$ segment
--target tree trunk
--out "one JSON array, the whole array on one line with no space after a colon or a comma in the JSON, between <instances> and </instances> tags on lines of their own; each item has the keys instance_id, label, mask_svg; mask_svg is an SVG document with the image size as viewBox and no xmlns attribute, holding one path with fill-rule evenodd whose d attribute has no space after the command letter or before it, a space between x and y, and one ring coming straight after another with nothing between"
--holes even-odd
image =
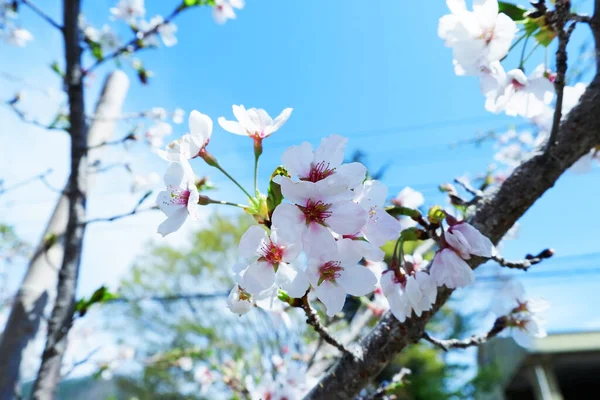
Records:
<instances>
[{"instance_id":1,"label":"tree trunk","mask_svg":"<svg viewBox=\"0 0 600 400\"><path fill-rule=\"evenodd\" d=\"M30 261L26 275L14 300L10 315L0 340L0 400L14 399L19 393L20 374L23 357L27 345L34 340L39 330L40 322L48 303L56 289L59 269L63 262L65 251L65 240L70 208L68 195L71 182L70 179L56 206L36 251ZM124 72L117 70L108 77L104 85L103 91L96 107L95 118L88 132L87 144L90 148L110 139L115 130L116 119L121 113L123 102L129 86L129 80ZM89 157L92 161L99 158L103 149L99 147L90 151ZM91 185L88 179L88 190Z\"/></svg>"}]
</instances>

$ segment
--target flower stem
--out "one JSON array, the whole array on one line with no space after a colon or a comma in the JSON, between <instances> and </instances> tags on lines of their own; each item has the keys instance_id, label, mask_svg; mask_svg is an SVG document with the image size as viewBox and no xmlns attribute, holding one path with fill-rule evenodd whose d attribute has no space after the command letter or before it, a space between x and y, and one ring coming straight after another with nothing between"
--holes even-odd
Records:
<instances>
[{"instance_id":1,"label":"flower stem","mask_svg":"<svg viewBox=\"0 0 600 400\"><path fill-rule=\"evenodd\" d=\"M244 192L249 199L250 199L254 198L245 190L243 186L238 182L228 173L219 165L218 164L214 166L219 170L235 184L239 188Z\"/></svg>"},{"instance_id":2,"label":"flower stem","mask_svg":"<svg viewBox=\"0 0 600 400\"><path fill-rule=\"evenodd\" d=\"M259 156L255 156L254 171L254 192L256 193L258 189L258 170L259 160Z\"/></svg>"},{"instance_id":3,"label":"flower stem","mask_svg":"<svg viewBox=\"0 0 600 400\"><path fill-rule=\"evenodd\" d=\"M248 208L248 206L236 203L220 200L209 199L208 201L210 204L214 204L227 205L236 207L244 209Z\"/></svg>"}]
</instances>

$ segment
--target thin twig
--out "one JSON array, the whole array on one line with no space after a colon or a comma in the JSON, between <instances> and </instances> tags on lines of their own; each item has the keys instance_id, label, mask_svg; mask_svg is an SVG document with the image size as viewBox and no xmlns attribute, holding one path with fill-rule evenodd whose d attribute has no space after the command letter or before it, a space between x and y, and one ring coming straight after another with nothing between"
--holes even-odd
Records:
<instances>
[{"instance_id":1,"label":"thin twig","mask_svg":"<svg viewBox=\"0 0 600 400\"><path fill-rule=\"evenodd\" d=\"M15 102L9 100L5 103L21 120L23 122L42 128L48 130L57 130L64 131L68 129L57 126L45 124L34 119L29 118L25 113L17 108Z\"/></svg>"},{"instance_id":2,"label":"thin twig","mask_svg":"<svg viewBox=\"0 0 600 400\"><path fill-rule=\"evenodd\" d=\"M482 197L483 195L482 191L474 188L467 182L463 179L459 178L454 178L454 182L461 186L463 189L472 195L476 197Z\"/></svg>"},{"instance_id":3,"label":"thin twig","mask_svg":"<svg viewBox=\"0 0 600 400\"><path fill-rule=\"evenodd\" d=\"M62 375L61 379L66 379L76 368L88 362L101 348L102 347L98 347L93 350L86 356L82 359L74 363L71 367L66 373Z\"/></svg>"},{"instance_id":4,"label":"thin twig","mask_svg":"<svg viewBox=\"0 0 600 400\"><path fill-rule=\"evenodd\" d=\"M509 261L498 255L493 256L491 259L497 262L501 266L513 269L518 269L526 271L533 265L537 264L553 256L555 252L551 249L546 249L535 256L527 255L524 260L513 261Z\"/></svg>"},{"instance_id":5,"label":"thin twig","mask_svg":"<svg viewBox=\"0 0 600 400\"><path fill-rule=\"evenodd\" d=\"M565 80L567 69L567 53L566 49L571 35L575 28L577 21L573 21L569 28L565 30L566 24L569 18L569 6L567 0L559 0L556 4L556 10L553 27L558 34L558 48L556 54L556 60L557 74L554 82L557 98L553 119L553 123L550 135L547 144L547 149L553 146L556 141L559 129L560 122L562 118L562 109L564 93Z\"/></svg>"},{"instance_id":6,"label":"thin twig","mask_svg":"<svg viewBox=\"0 0 600 400\"><path fill-rule=\"evenodd\" d=\"M25 186L38 180L41 180L45 185L48 181L45 181L46 177L54 171L52 169L48 169L48 170L42 173L32 177L24 180L13 185L8 187L3 187L5 188L0 187L0 195L2 195L8 192L19 188Z\"/></svg>"},{"instance_id":7,"label":"thin twig","mask_svg":"<svg viewBox=\"0 0 600 400\"><path fill-rule=\"evenodd\" d=\"M136 138L134 134L130 133L129 134L120 139L115 140L111 141L105 141L100 143L96 145L90 146L89 145L88 150L95 149L107 146L111 146L118 145L122 144L130 140L136 140Z\"/></svg>"},{"instance_id":8,"label":"thin twig","mask_svg":"<svg viewBox=\"0 0 600 400\"><path fill-rule=\"evenodd\" d=\"M91 219L83 223L83 225L87 225L92 223L103 222L110 222L138 214L145 212L151 211L158 210L158 206L154 206L150 207L141 209L137 207L131 211L127 213L111 216L113 217L101 218Z\"/></svg>"},{"instance_id":9,"label":"thin twig","mask_svg":"<svg viewBox=\"0 0 600 400\"><path fill-rule=\"evenodd\" d=\"M118 49L98 60L84 71L87 74L91 72L108 60L114 59L126 53L132 53L143 48L144 39L152 35L157 33L159 29L172 21L180 12L186 8L185 6L179 5L169 16L164 19L162 23L158 24L148 31L142 32L137 32L135 37L133 38L127 43Z\"/></svg>"},{"instance_id":10,"label":"thin twig","mask_svg":"<svg viewBox=\"0 0 600 400\"><path fill-rule=\"evenodd\" d=\"M55 21L46 13L30 0L21 0L22 3L26 5L42 18L52 25L53 26L62 32L63 31L63 27Z\"/></svg>"},{"instance_id":11,"label":"thin twig","mask_svg":"<svg viewBox=\"0 0 600 400\"><path fill-rule=\"evenodd\" d=\"M341 352L350 356L355 357L354 353L353 353L347 349L331 335L325 326L323 326L317 313L312 307L308 299L308 291L300 300L301 300L299 307L303 309L307 318L306 322L313 327L323 340L336 348Z\"/></svg>"},{"instance_id":12,"label":"thin twig","mask_svg":"<svg viewBox=\"0 0 600 400\"><path fill-rule=\"evenodd\" d=\"M568 20L571 21L579 22L584 23L591 23L592 19L592 17L587 15L583 15L572 13L569 16Z\"/></svg>"},{"instance_id":13,"label":"thin twig","mask_svg":"<svg viewBox=\"0 0 600 400\"><path fill-rule=\"evenodd\" d=\"M456 348L465 349L471 347L480 345L495 337L505 329L507 325L507 320L506 316L497 318L491 330L484 335L480 336L474 335L466 339L461 340L457 339L448 339L446 340L434 338L425 332L423 334L423 339L429 342L443 350L447 351L452 348Z\"/></svg>"},{"instance_id":14,"label":"thin twig","mask_svg":"<svg viewBox=\"0 0 600 400\"><path fill-rule=\"evenodd\" d=\"M122 297L118 297L107 300L105 303L136 303L144 301L167 302L199 300L228 297L229 292L215 292L213 293L200 293L182 294L178 294L162 296L143 296L130 298Z\"/></svg>"}]
</instances>

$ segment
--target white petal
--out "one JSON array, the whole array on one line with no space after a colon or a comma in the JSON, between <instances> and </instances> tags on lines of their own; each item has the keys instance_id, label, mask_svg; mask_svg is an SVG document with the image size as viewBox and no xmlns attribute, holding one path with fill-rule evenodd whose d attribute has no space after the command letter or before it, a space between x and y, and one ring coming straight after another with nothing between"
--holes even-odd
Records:
<instances>
[{"instance_id":1,"label":"white petal","mask_svg":"<svg viewBox=\"0 0 600 400\"><path fill-rule=\"evenodd\" d=\"M315 287L315 291L317 296L326 307L326 313L329 317L333 317L333 316L341 311L343 307L345 302L346 294L345 290L340 286L333 284L329 282L325 281L320 285Z\"/></svg>"},{"instance_id":2,"label":"white petal","mask_svg":"<svg viewBox=\"0 0 600 400\"><path fill-rule=\"evenodd\" d=\"M266 262L258 261L251 264L250 265L244 274L240 285L248 292L252 294L257 294L266 289L272 286L275 281L275 272L273 266Z\"/></svg>"},{"instance_id":3,"label":"white petal","mask_svg":"<svg viewBox=\"0 0 600 400\"><path fill-rule=\"evenodd\" d=\"M317 257L324 254L330 253L336 249L336 243L332 234L328 228L316 223L310 223L304 231L302 235L303 248L305 253L310 257Z\"/></svg>"},{"instance_id":4,"label":"white petal","mask_svg":"<svg viewBox=\"0 0 600 400\"><path fill-rule=\"evenodd\" d=\"M495 25L498 14L498 0L473 0L473 10L478 21L483 25L487 27L492 27Z\"/></svg>"},{"instance_id":5,"label":"white petal","mask_svg":"<svg viewBox=\"0 0 600 400\"><path fill-rule=\"evenodd\" d=\"M286 108L281 112L279 116L276 117L271 126L267 127L267 132L264 132L268 135L269 135L274 132L281 128L283 125L289 118L293 110L292 108Z\"/></svg>"},{"instance_id":6,"label":"white petal","mask_svg":"<svg viewBox=\"0 0 600 400\"><path fill-rule=\"evenodd\" d=\"M313 157L313 149L309 142L304 142L297 146L291 146L284 152L281 159L284 166L292 176L305 177L309 174Z\"/></svg>"},{"instance_id":7,"label":"white petal","mask_svg":"<svg viewBox=\"0 0 600 400\"><path fill-rule=\"evenodd\" d=\"M213 123L210 117L197 111L198 110L193 110L189 116L189 125L190 133L191 137L195 144L201 148L204 147L211 136L213 127Z\"/></svg>"},{"instance_id":8,"label":"white petal","mask_svg":"<svg viewBox=\"0 0 600 400\"><path fill-rule=\"evenodd\" d=\"M184 172L186 172L182 163L175 162L170 164L164 176L164 182L166 186L172 186L182 188L187 186L187 179Z\"/></svg>"},{"instance_id":9,"label":"white petal","mask_svg":"<svg viewBox=\"0 0 600 400\"><path fill-rule=\"evenodd\" d=\"M367 210L369 210L373 207L382 207L384 204L387 197L388 190L386 186L379 181L375 180L370 180L365 182L362 186L357 189L355 189L356 195L353 201L357 202Z\"/></svg>"},{"instance_id":10,"label":"white petal","mask_svg":"<svg viewBox=\"0 0 600 400\"><path fill-rule=\"evenodd\" d=\"M292 202L300 205L305 206L309 199L314 199L316 192L317 188L314 183L310 182L302 181L297 182L293 181L289 178L281 176L278 181L281 187L282 195L283 193L284 198Z\"/></svg>"},{"instance_id":11,"label":"white petal","mask_svg":"<svg viewBox=\"0 0 600 400\"><path fill-rule=\"evenodd\" d=\"M335 173L333 176L339 179L339 177L343 178L343 182L350 188L354 188L362 184L366 176L367 170L365 166L361 163L357 162L353 162L344 164L343 164L336 168Z\"/></svg>"},{"instance_id":12,"label":"white petal","mask_svg":"<svg viewBox=\"0 0 600 400\"><path fill-rule=\"evenodd\" d=\"M376 208L371 212L369 214L369 218L363 230L364 235L374 246L381 246L389 241L397 239L399 237L402 226L398 220L390 215L384 210L380 208Z\"/></svg>"},{"instance_id":13,"label":"white petal","mask_svg":"<svg viewBox=\"0 0 600 400\"><path fill-rule=\"evenodd\" d=\"M474 281L474 274L470 266L451 249L443 249L436 254L431 264L430 273L431 278L433 278L438 286L446 285L449 288L465 287Z\"/></svg>"},{"instance_id":14,"label":"white petal","mask_svg":"<svg viewBox=\"0 0 600 400\"><path fill-rule=\"evenodd\" d=\"M260 250L263 245L268 241L268 235L264 228L257 225L253 225L244 233L240 239L239 244L239 251L241 256L247 259L255 259L260 254Z\"/></svg>"},{"instance_id":15,"label":"white petal","mask_svg":"<svg viewBox=\"0 0 600 400\"><path fill-rule=\"evenodd\" d=\"M505 57L508 53L513 40L517 31L516 23L505 14L498 14L493 36L493 37L488 46L488 61L498 61Z\"/></svg>"},{"instance_id":16,"label":"white petal","mask_svg":"<svg viewBox=\"0 0 600 400\"><path fill-rule=\"evenodd\" d=\"M226 120L224 117L219 117L218 120L219 125L225 130L231 133L239 135L247 136L248 134L246 130L244 128L239 122Z\"/></svg>"},{"instance_id":17,"label":"white petal","mask_svg":"<svg viewBox=\"0 0 600 400\"><path fill-rule=\"evenodd\" d=\"M459 223L452 228L453 231L457 231L461 232L464 237L467 241L470 249L470 254L474 255L488 258L492 256L495 251L494 246L490 239L485 236L479 232L476 228L471 225L467 223Z\"/></svg>"},{"instance_id":18,"label":"white petal","mask_svg":"<svg viewBox=\"0 0 600 400\"><path fill-rule=\"evenodd\" d=\"M297 269L286 263L281 263L279 266L276 279L278 284L290 296L294 298L302 297L308 289L309 285L308 279L304 271Z\"/></svg>"},{"instance_id":19,"label":"white petal","mask_svg":"<svg viewBox=\"0 0 600 400\"><path fill-rule=\"evenodd\" d=\"M348 139L336 134L333 134L328 137L322 139L320 145L315 152L313 162L317 164L322 162L329 165L330 169L336 168L341 165L344 157L344 150L347 143Z\"/></svg>"},{"instance_id":20,"label":"white petal","mask_svg":"<svg viewBox=\"0 0 600 400\"><path fill-rule=\"evenodd\" d=\"M243 105L233 105L232 107L233 113L236 118L243 127L249 132L253 132L257 131L259 127L256 126L250 118L246 110Z\"/></svg>"},{"instance_id":21,"label":"white petal","mask_svg":"<svg viewBox=\"0 0 600 400\"><path fill-rule=\"evenodd\" d=\"M305 228L305 217L301 210L297 206L286 203L281 203L274 211L272 217L272 229L278 230L277 231L278 236L292 242L296 242L300 239L301 235Z\"/></svg>"},{"instance_id":22,"label":"white petal","mask_svg":"<svg viewBox=\"0 0 600 400\"><path fill-rule=\"evenodd\" d=\"M177 231L183 224L187 218L188 214L186 207L182 207L173 213L164 221L159 225L157 232L161 234L163 237L170 233Z\"/></svg>"},{"instance_id":23,"label":"white petal","mask_svg":"<svg viewBox=\"0 0 600 400\"><path fill-rule=\"evenodd\" d=\"M352 234L357 233L366 224L367 218L367 212L359 205L351 201L341 201L331 205L330 209L331 215L326 219L326 223L331 227L333 231L341 235Z\"/></svg>"},{"instance_id":24,"label":"white petal","mask_svg":"<svg viewBox=\"0 0 600 400\"><path fill-rule=\"evenodd\" d=\"M349 294L355 296L360 296L365 295L374 291L378 280L372 270L365 266L359 265L355 265L353 266L344 266L344 269L336 280L345 290Z\"/></svg>"}]
</instances>

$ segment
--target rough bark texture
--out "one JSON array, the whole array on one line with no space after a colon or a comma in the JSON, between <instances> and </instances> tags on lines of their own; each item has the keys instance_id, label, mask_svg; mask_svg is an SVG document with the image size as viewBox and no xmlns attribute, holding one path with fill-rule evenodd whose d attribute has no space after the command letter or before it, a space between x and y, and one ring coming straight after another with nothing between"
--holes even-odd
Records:
<instances>
[{"instance_id":1,"label":"rough bark texture","mask_svg":"<svg viewBox=\"0 0 600 400\"><path fill-rule=\"evenodd\" d=\"M554 186L559 177L574 163L595 146L600 144L600 76L597 74L582 97L579 105L572 110L560 126L556 144L550 147L547 153L536 155L518 167L506 181L493 193L480 202L470 222L496 244L520 217L549 189ZM423 314L420 318L412 318L401 324L388 312L361 342L357 351L359 355L358 360L345 355L304 399L352 399L401 351L407 346L420 340L427 323L451 295L453 291L444 287L439 290L437 300L432 310ZM599 39L600 19L597 12L592 23L595 39ZM484 260L475 259L469 264L474 268L478 267ZM596 6L600 5L600 0L596 0Z\"/></svg>"}]
</instances>

